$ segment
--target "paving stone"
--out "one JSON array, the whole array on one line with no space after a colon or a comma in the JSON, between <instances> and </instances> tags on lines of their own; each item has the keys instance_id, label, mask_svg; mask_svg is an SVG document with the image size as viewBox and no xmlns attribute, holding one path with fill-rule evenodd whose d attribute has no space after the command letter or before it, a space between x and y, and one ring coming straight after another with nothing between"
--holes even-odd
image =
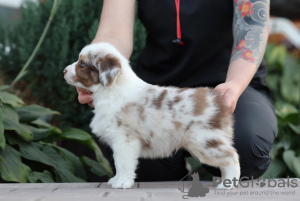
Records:
<instances>
[{"instance_id":1,"label":"paving stone","mask_svg":"<svg viewBox=\"0 0 300 201\"><path fill-rule=\"evenodd\" d=\"M97 187L102 183L94 183L90 182L92 183L41 183L18 183L0 184L0 189L5 188L40 188L42 185L42 188L59 188L63 187L74 188L90 188Z\"/></svg>"},{"instance_id":2,"label":"paving stone","mask_svg":"<svg viewBox=\"0 0 300 201\"><path fill-rule=\"evenodd\" d=\"M101 185L99 185L99 188L104 189L112 189L111 185L109 185L106 181L105 183L101 183ZM134 189L139 188L139 183L137 182L135 182L133 187L130 189Z\"/></svg>"},{"instance_id":3,"label":"paving stone","mask_svg":"<svg viewBox=\"0 0 300 201\"><path fill-rule=\"evenodd\" d=\"M134 188L130 189L112 189L111 186L106 183L69 183L35 184L0 184L0 201L85 201L97 201L101 200L108 201L116 201L120 200L125 201L175 201L183 200L183 197L193 200L198 200L202 199L214 201L214 200L231 201L237 200L250 201L258 199L262 201L275 201L284 200L289 201L300 200L300 179L294 179L293 182L298 186L295 188L287 186L288 180L277 179L270 182L265 181L265 185L261 185L262 180L257 181L243 181L241 185L245 186L249 184L248 188L240 186L232 190L217 190L213 187L212 182L205 182L201 181L202 186L209 188L209 192L203 197L188 197L189 188L193 185L191 181L165 182L139 182L135 184ZM274 186L276 181L277 185L280 181L283 187L277 186L273 187L267 186L269 185ZM291 179L289 179L289 184L291 184Z\"/></svg>"},{"instance_id":4,"label":"paving stone","mask_svg":"<svg viewBox=\"0 0 300 201\"><path fill-rule=\"evenodd\" d=\"M1 188L0 186L0 196L1 198L1 194L6 194L10 192L8 191L12 191L11 190L10 188Z\"/></svg>"}]
</instances>

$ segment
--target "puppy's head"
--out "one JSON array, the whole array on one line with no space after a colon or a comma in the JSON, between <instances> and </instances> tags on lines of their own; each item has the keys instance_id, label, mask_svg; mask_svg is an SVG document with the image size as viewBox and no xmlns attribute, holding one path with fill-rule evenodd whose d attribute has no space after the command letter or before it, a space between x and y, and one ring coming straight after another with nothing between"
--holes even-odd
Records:
<instances>
[{"instance_id":1,"label":"puppy's head","mask_svg":"<svg viewBox=\"0 0 300 201\"><path fill-rule=\"evenodd\" d=\"M120 53L111 45L107 43L99 43L95 44L89 45L83 48L79 55L79 58L77 62L75 62L64 69L64 77L68 84L79 87L87 89L93 91L100 85L107 87L111 86L120 74L121 72L121 62L119 58L121 58Z\"/></svg>"}]
</instances>

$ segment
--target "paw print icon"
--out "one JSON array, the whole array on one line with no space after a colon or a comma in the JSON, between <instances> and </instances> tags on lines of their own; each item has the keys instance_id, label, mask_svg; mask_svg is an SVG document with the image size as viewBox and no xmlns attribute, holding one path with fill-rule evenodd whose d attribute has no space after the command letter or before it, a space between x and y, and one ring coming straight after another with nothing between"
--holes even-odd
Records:
<instances>
[{"instance_id":1,"label":"paw print icon","mask_svg":"<svg viewBox=\"0 0 300 201\"><path fill-rule=\"evenodd\" d=\"M258 181L259 183L256 183L256 185L261 187L261 188L267 185L266 184L265 179L264 179L260 182L259 182L260 180L259 178Z\"/></svg>"}]
</instances>

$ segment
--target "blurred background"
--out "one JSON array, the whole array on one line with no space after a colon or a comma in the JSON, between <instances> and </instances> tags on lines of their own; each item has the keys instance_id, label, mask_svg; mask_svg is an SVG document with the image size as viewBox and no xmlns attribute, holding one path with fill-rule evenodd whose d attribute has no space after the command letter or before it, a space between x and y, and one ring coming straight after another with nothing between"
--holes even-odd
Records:
<instances>
[{"instance_id":1,"label":"blurred background","mask_svg":"<svg viewBox=\"0 0 300 201\"><path fill-rule=\"evenodd\" d=\"M24 101L23 106L36 104L52 110L59 111L60 115L47 115L45 122L50 123L53 128L66 128L73 127L91 133L88 126L92 116L91 109L87 106L78 104L76 90L66 84L61 73L64 68L78 58L78 53L85 45L90 43L94 37L97 31L103 0L76 0L70 1L62 0L44 41L29 68L29 73L9 91ZM268 65L268 72L267 83L272 92L278 120L279 132L270 154L272 161L269 168L264 177L300 177L300 54L300 0L271 0L271 12L270 35L265 55L265 59ZM48 20L54 0L0 0L0 86L8 85L15 78L30 56L39 39ZM134 35L134 50L130 61L134 65L139 54L144 46L146 32L140 21L136 17ZM75 144L71 141L56 140L52 142L65 148L78 156L87 156L95 158L92 150L82 145ZM189 158L187 160L193 169L199 169L202 165ZM22 162L26 164L23 158L30 161L21 152ZM16 151L21 151L20 147L15 147ZM1 182L9 181L2 177ZM99 181L98 177L93 177L95 181ZM90 177L85 181L94 181ZM31 182L25 178L24 182ZM39 182L45 181L40 178Z\"/></svg>"}]
</instances>

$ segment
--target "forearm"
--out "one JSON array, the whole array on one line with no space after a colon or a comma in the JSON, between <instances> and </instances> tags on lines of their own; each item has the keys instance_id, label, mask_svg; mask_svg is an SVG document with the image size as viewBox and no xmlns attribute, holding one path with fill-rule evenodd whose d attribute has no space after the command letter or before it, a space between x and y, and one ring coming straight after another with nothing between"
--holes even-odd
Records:
<instances>
[{"instance_id":1,"label":"forearm","mask_svg":"<svg viewBox=\"0 0 300 201\"><path fill-rule=\"evenodd\" d=\"M92 43L103 42L108 42L115 46L128 60L131 55L133 47L133 31L134 27L135 7L135 0L120 1L118 0L105 0L103 6L99 26L95 37Z\"/></svg>"},{"instance_id":2,"label":"forearm","mask_svg":"<svg viewBox=\"0 0 300 201\"><path fill-rule=\"evenodd\" d=\"M238 90L241 94L251 81L261 62L264 54L267 42L268 35L269 13L269 0L234 0L233 34L234 40L233 48L229 67L227 75L226 82L230 82L235 83L238 88Z\"/></svg>"},{"instance_id":3,"label":"forearm","mask_svg":"<svg viewBox=\"0 0 300 201\"><path fill-rule=\"evenodd\" d=\"M92 43L107 42L113 45L128 59L129 59L132 53L133 47L133 41L126 41L126 42L120 39L119 37L107 36L99 34L97 34L92 42Z\"/></svg>"}]
</instances>

